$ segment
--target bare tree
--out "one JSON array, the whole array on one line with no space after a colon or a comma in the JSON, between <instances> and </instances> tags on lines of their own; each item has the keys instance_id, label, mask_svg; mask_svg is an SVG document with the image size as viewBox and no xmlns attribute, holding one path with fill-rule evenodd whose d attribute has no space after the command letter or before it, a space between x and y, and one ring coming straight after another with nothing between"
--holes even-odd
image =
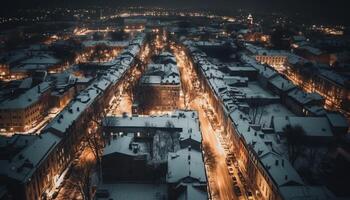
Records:
<instances>
[{"instance_id":1,"label":"bare tree","mask_svg":"<svg viewBox=\"0 0 350 200\"><path fill-rule=\"evenodd\" d=\"M95 158L97 164L99 175L99 179L101 179L102 175L101 167L102 155L102 151L104 147L104 141L102 136L101 131L97 130L93 132L92 132L88 135L86 140L88 147L92 152Z\"/></svg>"},{"instance_id":2,"label":"bare tree","mask_svg":"<svg viewBox=\"0 0 350 200\"><path fill-rule=\"evenodd\" d=\"M304 129L300 126L294 126L288 125L283 128L283 130L284 134L287 140L288 151L290 163L291 162L293 166L295 162L300 156L302 156L304 153L305 148L304 146L302 141L303 141L305 134L305 133Z\"/></svg>"},{"instance_id":3,"label":"bare tree","mask_svg":"<svg viewBox=\"0 0 350 200\"><path fill-rule=\"evenodd\" d=\"M252 100L254 101L250 102L250 107L249 114L250 120L251 120L253 124L260 124L261 122L262 117L265 112L265 108L261 102L262 101L256 100Z\"/></svg>"},{"instance_id":4,"label":"bare tree","mask_svg":"<svg viewBox=\"0 0 350 200\"><path fill-rule=\"evenodd\" d=\"M74 179L73 185L79 192L83 199L84 200L90 200L92 199L91 188L92 183L91 178L91 174L93 167L93 163L88 161L79 166L74 167L73 169L72 176L73 181Z\"/></svg>"}]
</instances>

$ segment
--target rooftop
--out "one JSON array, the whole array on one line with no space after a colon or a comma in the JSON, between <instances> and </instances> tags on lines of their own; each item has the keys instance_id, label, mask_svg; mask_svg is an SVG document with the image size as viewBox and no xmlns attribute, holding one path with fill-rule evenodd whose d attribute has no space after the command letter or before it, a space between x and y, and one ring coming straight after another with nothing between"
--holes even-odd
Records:
<instances>
[{"instance_id":1,"label":"rooftop","mask_svg":"<svg viewBox=\"0 0 350 200\"><path fill-rule=\"evenodd\" d=\"M168 165L167 182L170 183L178 183L187 178L191 178L198 182L203 183L207 181L204 166L202 155L200 152L186 148L178 151L174 153L169 153L168 156Z\"/></svg>"},{"instance_id":2,"label":"rooftop","mask_svg":"<svg viewBox=\"0 0 350 200\"><path fill-rule=\"evenodd\" d=\"M43 93L45 93L50 87L50 82L43 82L38 85L26 91L22 94L17 97L16 97L9 99L6 100L0 103L0 109L21 109L26 108L31 105L39 101L39 100Z\"/></svg>"}]
</instances>

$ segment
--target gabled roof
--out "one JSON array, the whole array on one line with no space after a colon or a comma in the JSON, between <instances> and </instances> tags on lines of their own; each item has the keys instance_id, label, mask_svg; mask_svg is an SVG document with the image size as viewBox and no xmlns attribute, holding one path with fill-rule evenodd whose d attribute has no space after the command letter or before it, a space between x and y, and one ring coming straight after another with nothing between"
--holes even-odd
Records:
<instances>
[{"instance_id":1,"label":"gabled roof","mask_svg":"<svg viewBox=\"0 0 350 200\"><path fill-rule=\"evenodd\" d=\"M194 180L191 182L207 182L206 177L202 155L201 153L195 150L190 150L187 148L178 151L174 153L169 153L168 156L168 170L166 179L167 183L179 183L185 179L189 178Z\"/></svg>"}]
</instances>

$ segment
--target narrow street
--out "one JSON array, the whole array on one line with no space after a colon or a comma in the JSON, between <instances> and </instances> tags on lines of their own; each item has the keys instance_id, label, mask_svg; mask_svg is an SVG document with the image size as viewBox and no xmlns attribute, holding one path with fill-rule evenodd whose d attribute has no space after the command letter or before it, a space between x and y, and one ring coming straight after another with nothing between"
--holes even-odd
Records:
<instances>
[{"instance_id":1,"label":"narrow street","mask_svg":"<svg viewBox=\"0 0 350 200\"><path fill-rule=\"evenodd\" d=\"M214 162L213 164L207 162L208 158L207 157L207 149L202 149L204 150L204 154L209 187L212 199L236 199L234 194L233 194L231 185L232 185L230 176L228 173L227 167L225 161L225 154L223 149L220 144L207 114L208 104L205 99L198 86L199 86L196 75L192 68L190 63L184 52L177 47L173 48L178 65L181 77L181 81L184 92L185 100L185 104L187 109L196 110L198 113L201 126L202 138L202 142L205 147L211 149L212 155L213 159L209 161Z\"/></svg>"},{"instance_id":2,"label":"narrow street","mask_svg":"<svg viewBox=\"0 0 350 200\"><path fill-rule=\"evenodd\" d=\"M220 123L215 112L215 111L208 101L208 96L199 87L198 77L193 68L193 65L190 60L181 48L181 47L174 45L173 50L178 63L185 100L186 109L196 110L198 113L201 126L203 148L210 193L212 199L248 199L246 195L246 190L250 190L245 181L245 176L239 168L236 161L232 160L234 157L230 149L228 148L227 141L222 137L224 129ZM237 196L234 192L234 185L239 187L241 191L241 195ZM229 173L228 168L232 171ZM250 199L254 199L251 195Z\"/></svg>"}]
</instances>

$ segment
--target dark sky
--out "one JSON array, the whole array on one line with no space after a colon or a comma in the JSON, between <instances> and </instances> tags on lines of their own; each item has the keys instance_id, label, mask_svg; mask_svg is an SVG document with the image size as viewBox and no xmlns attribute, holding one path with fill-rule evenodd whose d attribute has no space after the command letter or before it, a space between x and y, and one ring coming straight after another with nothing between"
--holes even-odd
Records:
<instances>
[{"instance_id":1,"label":"dark sky","mask_svg":"<svg viewBox=\"0 0 350 200\"><path fill-rule=\"evenodd\" d=\"M75 6L82 7L90 5L99 5L104 6L108 5L119 6L140 5L145 6L157 6L179 8L177 7L186 8L215 9L231 9L236 10L239 8L247 9L251 11L266 11L271 12L278 11L292 14L297 12L307 16L318 18L333 20L340 21L338 22L349 24L350 14L350 0L3 0L2 8L5 8L7 12L22 7L28 7L59 6Z\"/></svg>"}]
</instances>

